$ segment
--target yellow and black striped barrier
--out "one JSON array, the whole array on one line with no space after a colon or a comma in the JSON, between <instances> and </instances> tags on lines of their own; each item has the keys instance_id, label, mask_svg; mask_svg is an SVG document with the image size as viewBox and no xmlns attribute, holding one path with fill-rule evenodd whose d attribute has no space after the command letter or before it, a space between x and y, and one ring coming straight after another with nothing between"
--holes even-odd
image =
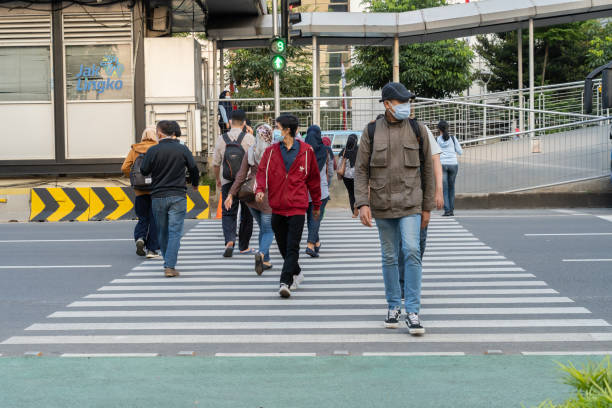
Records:
<instances>
[{"instance_id":1,"label":"yellow and black striped barrier","mask_svg":"<svg viewBox=\"0 0 612 408\"><path fill-rule=\"evenodd\" d=\"M50 222L63 221L127 220L136 218L134 210L134 191L129 187L78 187L76 188L35 188L31 189L30 212L30 221L46 221ZM187 195L187 211L186 218L193 219L205 219L209 217L209 200L210 190L209 186L200 186L196 192L189 187Z\"/></svg>"}]
</instances>

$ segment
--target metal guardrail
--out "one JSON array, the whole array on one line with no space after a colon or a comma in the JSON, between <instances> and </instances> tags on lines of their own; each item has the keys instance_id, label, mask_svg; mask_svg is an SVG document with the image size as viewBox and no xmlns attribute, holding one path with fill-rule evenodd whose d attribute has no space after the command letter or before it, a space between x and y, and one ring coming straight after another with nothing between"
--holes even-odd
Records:
<instances>
[{"instance_id":1,"label":"metal guardrail","mask_svg":"<svg viewBox=\"0 0 612 408\"><path fill-rule=\"evenodd\" d=\"M450 124L450 131L464 145L464 154L460 161L457 192L468 193L482 193L516 191L543 185L559 184L586 178L605 176L610 173L610 117L587 115L581 113L521 108L499 104L486 104L460 100L440 100L417 98L413 106L417 118L434 131L439 120L444 119ZM320 124L323 131L348 129L360 133L370 121L384 111L377 97L357 97L337 98L322 97L318 98L281 98L281 112L298 116L302 134L313 121L313 103L320 103ZM257 99L234 99L224 100L247 112L247 116L253 125L261 123L274 124L273 98ZM208 151L213 152L212 146L219 133L218 118L218 100L210 100L207 105L206 122ZM530 113L534 113L536 126L533 130L519 129L521 115L527 124Z\"/></svg>"}]
</instances>

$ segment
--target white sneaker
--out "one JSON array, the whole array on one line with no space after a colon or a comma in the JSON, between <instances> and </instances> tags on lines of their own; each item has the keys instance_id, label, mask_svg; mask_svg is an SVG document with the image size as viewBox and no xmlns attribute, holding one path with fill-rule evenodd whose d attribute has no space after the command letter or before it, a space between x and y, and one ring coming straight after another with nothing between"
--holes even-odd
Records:
<instances>
[{"instance_id":1,"label":"white sneaker","mask_svg":"<svg viewBox=\"0 0 612 408\"><path fill-rule=\"evenodd\" d=\"M293 282L290 288L291 290L295 290L298 289L299 285L301 285L304 280L304 277L303 272L299 272L301 273L297 275L294 275L293 280Z\"/></svg>"},{"instance_id":2,"label":"white sneaker","mask_svg":"<svg viewBox=\"0 0 612 408\"><path fill-rule=\"evenodd\" d=\"M149 250L148 252L147 250L146 258L151 259L157 259L161 258L161 256L157 251L153 251Z\"/></svg>"},{"instance_id":3,"label":"white sneaker","mask_svg":"<svg viewBox=\"0 0 612 408\"><path fill-rule=\"evenodd\" d=\"M280 284L279 292L278 292L281 297L285 298L289 298L291 295L290 289L289 288L287 284L281 283L283 284Z\"/></svg>"}]
</instances>

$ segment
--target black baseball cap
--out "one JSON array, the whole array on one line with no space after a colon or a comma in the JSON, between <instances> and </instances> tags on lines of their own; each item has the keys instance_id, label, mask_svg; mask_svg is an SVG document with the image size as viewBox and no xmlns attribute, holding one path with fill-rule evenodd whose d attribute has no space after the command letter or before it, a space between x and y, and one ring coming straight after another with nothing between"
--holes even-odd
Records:
<instances>
[{"instance_id":1,"label":"black baseball cap","mask_svg":"<svg viewBox=\"0 0 612 408\"><path fill-rule=\"evenodd\" d=\"M398 100L401 102L407 102L416 97L413 93L408 90L403 84L396 82L390 82L385 85L382 89L382 93L380 102L388 100Z\"/></svg>"}]
</instances>

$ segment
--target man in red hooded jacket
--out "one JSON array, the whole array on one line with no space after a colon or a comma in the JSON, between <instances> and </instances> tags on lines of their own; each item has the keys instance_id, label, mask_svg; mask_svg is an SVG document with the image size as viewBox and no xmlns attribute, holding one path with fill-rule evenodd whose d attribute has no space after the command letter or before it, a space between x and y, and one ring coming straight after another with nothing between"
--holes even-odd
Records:
<instances>
[{"instance_id":1,"label":"man in red hooded jacket","mask_svg":"<svg viewBox=\"0 0 612 408\"><path fill-rule=\"evenodd\" d=\"M276 119L275 140L282 137L283 141L274 144L267 149L262 157L257 174L255 187L256 199L262 201L267 190L269 203L272 209L272 225L280 252L284 260L280 281L279 296L286 298L290 297L292 284L294 289L305 279L298 263L301 242L305 219L305 215L309 205L309 194L312 199L315 218L320 216L321 196L320 175L315 155L311 146L295 139L296 133L299 126L298 119L292 115L281 115Z\"/></svg>"}]
</instances>

